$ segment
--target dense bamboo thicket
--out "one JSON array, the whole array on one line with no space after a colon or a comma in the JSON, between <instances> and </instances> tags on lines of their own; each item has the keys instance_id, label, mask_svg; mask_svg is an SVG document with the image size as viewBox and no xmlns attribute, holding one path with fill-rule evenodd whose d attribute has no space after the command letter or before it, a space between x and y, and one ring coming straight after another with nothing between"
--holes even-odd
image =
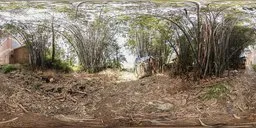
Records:
<instances>
[{"instance_id":1,"label":"dense bamboo thicket","mask_svg":"<svg viewBox=\"0 0 256 128\"><path fill-rule=\"evenodd\" d=\"M196 9L195 18L188 15L192 12L185 9L180 20L176 21L171 19L167 19L173 25L176 30L177 34L177 39L175 45L179 51L177 54L177 72L180 74L186 74L192 71L194 74L194 78L202 78L208 76L221 76L225 70L229 69L231 63L233 63L230 58L236 58L239 62L239 56L243 49L255 41L255 34L254 30L242 25L244 18L242 14L231 9L226 7L217 7L209 5L201 9L198 3L193 2Z\"/></svg>"},{"instance_id":2,"label":"dense bamboo thicket","mask_svg":"<svg viewBox=\"0 0 256 128\"><path fill-rule=\"evenodd\" d=\"M120 53L119 54L119 49L120 49L116 41L117 27L112 25L111 25L113 21L103 19L105 18L101 16L99 18L94 21L96 22L91 23L84 28L86 29L82 29L77 25L71 25L69 26L69 30L71 33L70 40L72 45L76 51L81 64L85 70L89 71L90 72L96 72L108 67L116 67L120 66L120 62L122 61L122 57Z\"/></svg>"},{"instance_id":3,"label":"dense bamboo thicket","mask_svg":"<svg viewBox=\"0 0 256 128\"><path fill-rule=\"evenodd\" d=\"M245 25L246 20L246 16L243 12L230 7L213 4L200 5L198 2L186 2L183 8L178 8L172 11L151 13L141 13L110 16L105 13L109 12L103 9L99 13L95 14L95 19L91 21L86 20L86 12L79 10L80 5L87 4L83 2L75 8L62 8L58 10L62 13L66 13L69 18L66 22L58 22L52 15L51 20L40 21L27 23L17 22L7 22L4 28L14 35L18 35L26 44L30 54L31 65L35 67L54 66L58 62L69 60L68 64L73 66L75 58L78 58L80 64L84 70L91 72L96 72L106 68L121 68L121 62L126 60L120 50L120 46L117 41L117 37L120 36L120 33L126 35L128 40L126 43L129 49L138 57L153 56L157 62L159 71L163 71L165 65L171 62L172 71L177 75L184 75L193 74L193 79L203 78L209 76L222 76L225 70L239 67L239 57L244 48L255 42L255 32L252 26ZM62 59L59 54L65 54L65 52L69 54L68 59ZM59 43L61 38L62 44ZM65 44L65 48L61 47Z\"/></svg>"}]
</instances>

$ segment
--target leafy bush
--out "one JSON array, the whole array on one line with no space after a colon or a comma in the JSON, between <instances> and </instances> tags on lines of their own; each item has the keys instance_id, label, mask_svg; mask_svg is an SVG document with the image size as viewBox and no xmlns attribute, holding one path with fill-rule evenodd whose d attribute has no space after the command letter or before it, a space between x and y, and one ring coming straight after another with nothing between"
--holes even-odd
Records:
<instances>
[{"instance_id":1,"label":"leafy bush","mask_svg":"<svg viewBox=\"0 0 256 128\"><path fill-rule=\"evenodd\" d=\"M253 68L256 73L256 64L255 64L251 66L253 67Z\"/></svg>"},{"instance_id":2,"label":"leafy bush","mask_svg":"<svg viewBox=\"0 0 256 128\"><path fill-rule=\"evenodd\" d=\"M65 72L71 72L72 70L72 69L68 63L67 62L63 62L63 61L59 59L55 60L54 59L53 63L51 59L46 59L46 65L45 63L46 68L53 69Z\"/></svg>"},{"instance_id":3,"label":"leafy bush","mask_svg":"<svg viewBox=\"0 0 256 128\"><path fill-rule=\"evenodd\" d=\"M226 84L221 83L217 83L219 84L216 84L209 88L208 90L202 97L203 100L206 100L215 99L213 98L217 99L221 97L226 94L226 93L228 90L226 86L224 85Z\"/></svg>"},{"instance_id":4,"label":"leafy bush","mask_svg":"<svg viewBox=\"0 0 256 128\"><path fill-rule=\"evenodd\" d=\"M46 9L45 5L43 4L38 4L34 7L37 9Z\"/></svg>"},{"instance_id":5,"label":"leafy bush","mask_svg":"<svg viewBox=\"0 0 256 128\"><path fill-rule=\"evenodd\" d=\"M8 64L9 65L4 65L1 69L2 72L4 73L8 73L13 71L17 69L14 65Z\"/></svg>"},{"instance_id":6,"label":"leafy bush","mask_svg":"<svg viewBox=\"0 0 256 128\"><path fill-rule=\"evenodd\" d=\"M83 67L82 69L82 66L71 66L72 71L77 72L82 71Z\"/></svg>"}]
</instances>

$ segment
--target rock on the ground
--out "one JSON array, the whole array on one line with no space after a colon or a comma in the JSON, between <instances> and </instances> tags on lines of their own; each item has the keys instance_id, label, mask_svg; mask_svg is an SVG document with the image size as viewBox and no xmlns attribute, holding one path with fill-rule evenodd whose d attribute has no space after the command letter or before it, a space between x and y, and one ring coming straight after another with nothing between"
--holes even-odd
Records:
<instances>
[{"instance_id":1,"label":"rock on the ground","mask_svg":"<svg viewBox=\"0 0 256 128\"><path fill-rule=\"evenodd\" d=\"M169 111L173 109L174 105L170 103L165 103L163 104L157 104L156 108L159 110L164 111Z\"/></svg>"}]
</instances>

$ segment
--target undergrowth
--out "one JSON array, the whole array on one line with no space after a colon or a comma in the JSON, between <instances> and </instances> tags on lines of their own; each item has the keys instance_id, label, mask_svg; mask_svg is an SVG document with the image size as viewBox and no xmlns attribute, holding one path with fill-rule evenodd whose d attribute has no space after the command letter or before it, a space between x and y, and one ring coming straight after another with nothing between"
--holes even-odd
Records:
<instances>
[{"instance_id":1,"label":"undergrowth","mask_svg":"<svg viewBox=\"0 0 256 128\"><path fill-rule=\"evenodd\" d=\"M13 71L17 69L14 65L8 64L7 65L3 65L1 68L1 72L5 73L5 74Z\"/></svg>"},{"instance_id":2,"label":"undergrowth","mask_svg":"<svg viewBox=\"0 0 256 128\"><path fill-rule=\"evenodd\" d=\"M255 64L251 66L253 67L253 68L256 73L256 64Z\"/></svg>"},{"instance_id":3,"label":"undergrowth","mask_svg":"<svg viewBox=\"0 0 256 128\"><path fill-rule=\"evenodd\" d=\"M224 83L218 83L208 88L206 93L201 97L203 100L206 100L215 99L213 98L218 99L222 97L225 96L228 91L228 89Z\"/></svg>"},{"instance_id":4,"label":"undergrowth","mask_svg":"<svg viewBox=\"0 0 256 128\"><path fill-rule=\"evenodd\" d=\"M46 68L50 69L54 69L59 71L68 72L66 73L73 71L73 70L70 65L66 62L63 61L59 59L57 59L52 62L51 59L46 59Z\"/></svg>"}]
</instances>

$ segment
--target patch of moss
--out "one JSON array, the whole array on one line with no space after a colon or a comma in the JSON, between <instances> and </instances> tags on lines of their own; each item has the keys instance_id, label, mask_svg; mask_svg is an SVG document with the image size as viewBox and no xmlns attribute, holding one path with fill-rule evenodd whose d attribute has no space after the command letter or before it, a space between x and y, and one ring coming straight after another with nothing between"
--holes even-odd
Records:
<instances>
[{"instance_id":1,"label":"patch of moss","mask_svg":"<svg viewBox=\"0 0 256 128\"><path fill-rule=\"evenodd\" d=\"M27 4L16 2L11 2L9 3L4 5L0 5L0 10L10 10L23 9L31 7L30 6L30 4L26 3Z\"/></svg>"},{"instance_id":2,"label":"patch of moss","mask_svg":"<svg viewBox=\"0 0 256 128\"><path fill-rule=\"evenodd\" d=\"M4 10L4 8L1 4L0 6L0 10Z\"/></svg>"},{"instance_id":3,"label":"patch of moss","mask_svg":"<svg viewBox=\"0 0 256 128\"><path fill-rule=\"evenodd\" d=\"M54 62L51 62L53 61L49 58L46 58L45 63L46 68L50 69L54 69L60 71L66 72L67 73L73 71L73 70L70 65L66 62L63 61L59 59L54 60Z\"/></svg>"},{"instance_id":4,"label":"patch of moss","mask_svg":"<svg viewBox=\"0 0 256 128\"><path fill-rule=\"evenodd\" d=\"M227 89L226 84L222 83L218 83L208 88L206 93L201 97L203 100L206 100L215 99L213 98L218 99L226 95L228 91L228 87Z\"/></svg>"},{"instance_id":5,"label":"patch of moss","mask_svg":"<svg viewBox=\"0 0 256 128\"><path fill-rule=\"evenodd\" d=\"M253 67L253 68L256 73L256 64L251 66Z\"/></svg>"},{"instance_id":6,"label":"patch of moss","mask_svg":"<svg viewBox=\"0 0 256 128\"><path fill-rule=\"evenodd\" d=\"M57 7L54 9L58 12L62 13L66 13L71 19L75 18L76 12L77 11L73 8L66 6L59 6L61 7Z\"/></svg>"},{"instance_id":7,"label":"patch of moss","mask_svg":"<svg viewBox=\"0 0 256 128\"><path fill-rule=\"evenodd\" d=\"M58 1L54 1L54 3L69 4L70 4L70 1L68 0L60 0ZM73 2L74 2L74 1L73 0Z\"/></svg>"},{"instance_id":8,"label":"patch of moss","mask_svg":"<svg viewBox=\"0 0 256 128\"><path fill-rule=\"evenodd\" d=\"M11 72L15 70L17 70L17 69L14 65L8 64L9 65L5 65L1 67L1 71L6 74L7 73Z\"/></svg>"},{"instance_id":9,"label":"patch of moss","mask_svg":"<svg viewBox=\"0 0 256 128\"><path fill-rule=\"evenodd\" d=\"M72 71L77 72L82 71L83 67L82 69L82 66L71 66Z\"/></svg>"},{"instance_id":10,"label":"patch of moss","mask_svg":"<svg viewBox=\"0 0 256 128\"><path fill-rule=\"evenodd\" d=\"M34 7L37 9L46 9L45 4L39 4Z\"/></svg>"}]
</instances>

